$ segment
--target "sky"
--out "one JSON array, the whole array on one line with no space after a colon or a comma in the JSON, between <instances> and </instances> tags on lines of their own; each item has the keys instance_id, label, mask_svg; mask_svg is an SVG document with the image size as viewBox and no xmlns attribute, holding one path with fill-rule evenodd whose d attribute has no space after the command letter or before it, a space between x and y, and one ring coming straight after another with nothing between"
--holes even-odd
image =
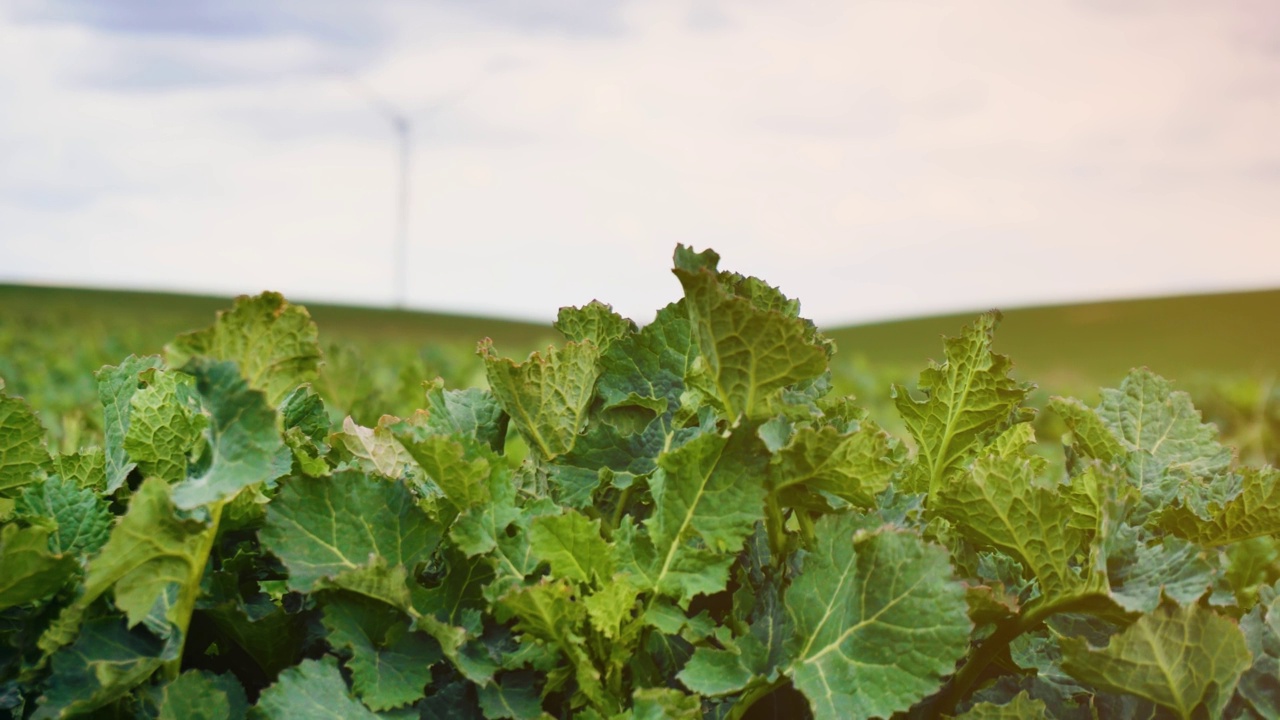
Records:
<instances>
[{"instance_id":1,"label":"sky","mask_svg":"<svg viewBox=\"0 0 1280 720\"><path fill-rule=\"evenodd\" d=\"M1280 9L1272 0L858 0L463 0L335 2L331 0L0 0L0 282L169 290L222 295L277 290L297 301L387 305L394 301L398 140L383 105L408 118L412 131L406 304L418 309L550 320L558 307L600 300L642 323L681 292L669 270L676 243L718 250L724 268L762 277L801 301L803 314L826 326L939 313L1098 299L1280 287Z\"/></svg>"}]
</instances>

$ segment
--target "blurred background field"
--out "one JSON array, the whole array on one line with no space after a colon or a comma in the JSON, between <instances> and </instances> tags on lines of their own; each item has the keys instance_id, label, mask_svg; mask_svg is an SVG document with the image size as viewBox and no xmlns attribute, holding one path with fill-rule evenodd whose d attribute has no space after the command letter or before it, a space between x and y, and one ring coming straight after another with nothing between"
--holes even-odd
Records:
<instances>
[{"instance_id":1,"label":"blurred background field","mask_svg":"<svg viewBox=\"0 0 1280 720\"><path fill-rule=\"evenodd\" d=\"M1068 394L1096 403L1099 388L1115 386L1130 368L1145 365L1190 392L1208 420L1215 422L1244 458L1275 463L1280 452L1280 390L1277 386L1276 348L1280 348L1280 290L1120 301L1008 310L996 336L995 349L1013 358L1017 376L1040 385L1034 400L1041 404L1052 394ZM101 419L94 372L131 354L156 354L177 334L210 325L217 311L231 307L231 298L23 286L0 286L0 374L7 393L26 397L41 414L55 444L69 450L98 441ZM406 416L422 404L422 383L440 376L449 387L485 386L483 367L475 353L476 341L491 336L500 352L515 359L563 339L548 325L487 318L306 303L318 326L325 357L317 387L336 421L349 414L361 425L372 426L382 414ZM832 381L839 392L855 395L882 424L897 430L897 414L891 410L890 385L897 382L913 388L915 375L942 352L942 336L955 336L976 312L823 330L839 347L832 366ZM1062 430L1051 416L1041 414L1040 439L1054 441Z\"/></svg>"}]
</instances>

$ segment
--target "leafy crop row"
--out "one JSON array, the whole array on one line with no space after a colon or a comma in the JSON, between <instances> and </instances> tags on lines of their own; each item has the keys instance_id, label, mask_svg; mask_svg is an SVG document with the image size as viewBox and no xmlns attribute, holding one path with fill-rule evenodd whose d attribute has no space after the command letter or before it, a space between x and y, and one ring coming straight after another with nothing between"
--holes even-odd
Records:
<instances>
[{"instance_id":1,"label":"leafy crop row","mask_svg":"<svg viewBox=\"0 0 1280 720\"><path fill-rule=\"evenodd\" d=\"M1153 717L1263 718L1280 716L1280 591L1275 534L1280 531L1280 486L1275 469L1240 465L1184 395L1148 371L1135 370L1095 408L1065 397L1049 404L1070 431L1061 446L1036 443L1026 399L1032 387L1011 377L1011 362L990 349L998 314L985 315L945 344L945 360L921 372L917 389L891 388L907 439L881 430L852 399L831 394L828 367L834 348L778 289L719 268L716 254L679 248L674 265L685 294L642 329L598 303L563 310L556 325L568 341L516 363L481 342L489 389L450 389L428 382L420 411L363 428L350 420L332 428L324 402L311 387L322 357L306 311L271 293L240 300L208 329L178 337L161 357L130 357L97 373L104 446L50 453L39 420L22 398L0 397L0 713L37 720L84 715L130 718L586 718L903 717L1032 718Z\"/></svg>"}]
</instances>

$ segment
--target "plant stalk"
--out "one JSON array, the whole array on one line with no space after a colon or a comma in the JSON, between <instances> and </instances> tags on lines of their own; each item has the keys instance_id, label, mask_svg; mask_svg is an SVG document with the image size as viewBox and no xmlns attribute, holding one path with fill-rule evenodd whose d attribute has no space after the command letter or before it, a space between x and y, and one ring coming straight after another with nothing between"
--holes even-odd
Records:
<instances>
[{"instance_id":1,"label":"plant stalk","mask_svg":"<svg viewBox=\"0 0 1280 720\"><path fill-rule=\"evenodd\" d=\"M216 503L210 506L210 525L201 538L201 543L195 556L197 562L193 562L186 581L180 591L178 600L173 609L173 621L179 633L183 647L175 658L166 662L163 667L164 677L171 681L177 678L181 671L181 666L191 619L201 591L201 582L218 533L221 512L226 501Z\"/></svg>"}]
</instances>

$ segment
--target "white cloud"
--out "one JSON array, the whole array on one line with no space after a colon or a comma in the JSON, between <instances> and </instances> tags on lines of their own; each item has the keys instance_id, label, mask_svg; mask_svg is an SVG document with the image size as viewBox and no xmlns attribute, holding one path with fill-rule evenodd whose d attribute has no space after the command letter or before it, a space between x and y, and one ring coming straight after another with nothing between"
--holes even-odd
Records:
<instances>
[{"instance_id":1,"label":"white cloud","mask_svg":"<svg viewBox=\"0 0 1280 720\"><path fill-rule=\"evenodd\" d=\"M229 292L275 288L298 298L377 303L390 300L395 158L392 130L334 69L349 61L363 82L409 113L415 122L411 267L413 306L550 319L558 306L598 298L643 321L680 291L666 271L675 242L716 247L728 268L761 276L802 300L806 313L824 324L1014 304L1280 284L1280 202L1280 45L1258 29L1260 7L1245 3L1094 6L1085 3L755 2L728 5L654 0L618 6L620 32L601 14L576 27L530 13L525 22L497 23L458 4L383 4L383 43L374 55L307 36L138 39L64 24L0 24L0 278ZM126 81L137 60L221 72L228 82L168 82L146 89Z\"/></svg>"}]
</instances>

